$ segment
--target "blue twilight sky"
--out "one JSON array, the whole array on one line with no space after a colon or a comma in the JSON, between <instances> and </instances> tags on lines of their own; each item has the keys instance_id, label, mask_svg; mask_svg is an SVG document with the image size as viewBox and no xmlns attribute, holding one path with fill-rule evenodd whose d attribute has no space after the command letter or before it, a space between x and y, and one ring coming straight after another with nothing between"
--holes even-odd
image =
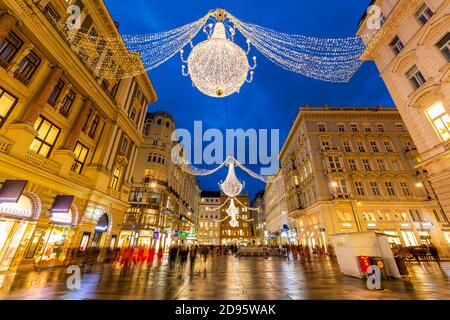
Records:
<instances>
[{"instance_id":1,"label":"blue twilight sky","mask_svg":"<svg viewBox=\"0 0 450 320\"><path fill-rule=\"evenodd\" d=\"M159 98L158 102L150 107L150 111L162 110L173 114L177 127L193 130L194 121L202 120L204 129L217 128L225 132L225 128L236 129L280 129L280 149L301 106L307 104L318 106L325 104L332 106L375 106L381 104L390 106L394 104L374 64L366 62L349 83L343 84L321 82L279 68L253 50L258 59L258 66L253 83L244 85L240 93L223 99L216 99L205 96L192 87L190 79L184 78L181 74L181 63L178 55L156 69L149 72ZM166 31L197 20L210 10L220 7L224 8L240 19L283 32L322 37L342 37L353 36L357 29L357 24L371 0L316 0L312 1L300 0L171 0L105 0L113 18L119 22L121 34L141 34ZM218 181L225 178L227 169L223 169L212 176L199 178L202 190L218 190ZM237 176L246 182L246 190L252 198L257 191L265 188L264 184L252 178L238 168ZM194 40L194 44L204 40L204 34L200 33ZM249 166L255 171L259 172L259 166Z\"/></svg>"}]
</instances>

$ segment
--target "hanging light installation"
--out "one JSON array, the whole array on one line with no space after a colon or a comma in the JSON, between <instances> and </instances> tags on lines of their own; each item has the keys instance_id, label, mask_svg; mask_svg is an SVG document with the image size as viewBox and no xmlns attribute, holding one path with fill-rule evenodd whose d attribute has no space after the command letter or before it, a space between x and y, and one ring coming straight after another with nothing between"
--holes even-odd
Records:
<instances>
[{"instance_id":1,"label":"hanging light installation","mask_svg":"<svg viewBox=\"0 0 450 320\"><path fill-rule=\"evenodd\" d=\"M231 198L229 207L226 211L229 217L231 217L231 219L229 223L231 227L235 228L239 226L239 221L238 223L237 218L239 214L239 209L235 206L234 199L235 198Z\"/></svg>"},{"instance_id":2,"label":"hanging light installation","mask_svg":"<svg viewBox=\"0 0 450 320\"><path fill-rule=\"evenodd\" d=\"M227 196L232 198L238 196L244 188L244 184L239 181L236 176L235 171L235 164L234 162L230 162L229 161L228 166L229 167L227 176L224 182L220 184L220 187L224 194L228 195Z\"/></svg>"},{"instance_id":3,"label":"hanging light installation","mask_svg":"<svg viewBox=\"0 0 450 320\"><path fill-rule=\"evenodd\" d=\"M216 15L216 21L215 25L209 23L210 32L205 31L208 35L208 39L193 47L187 61L183 59L184 50L180 51L182 62L187 63L188 69L187 73L185 65L182 66L182 74L187 77L190 76L194 86L200 91L206 95L217 98L223 98L239 91L243 84L246 82L250 83L253 79L254 71L256 67L256 57L253 57L254 65L250 66L247 57L247 53L240 47L233 42L235 32L233 27L226 28L224 21L226 14L223 10L219 10Z\"/></svg>"}]
</instances>

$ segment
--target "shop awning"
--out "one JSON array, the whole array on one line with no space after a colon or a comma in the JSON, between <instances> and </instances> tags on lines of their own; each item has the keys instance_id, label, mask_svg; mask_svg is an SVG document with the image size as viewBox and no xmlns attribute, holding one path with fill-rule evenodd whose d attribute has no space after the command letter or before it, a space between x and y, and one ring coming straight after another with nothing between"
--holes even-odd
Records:
<instances>
[{"instance_id":1,"label":"shop awning","mask_svg":"<svg viewBox=\"0 0 450 320\"><path fill-rule=\"evenodd\" d=\"M24 180L6 180L3 184L0 190L0 203L17 203L21 196L25 188L28 181Z\"/></svg>"}]
</instances>

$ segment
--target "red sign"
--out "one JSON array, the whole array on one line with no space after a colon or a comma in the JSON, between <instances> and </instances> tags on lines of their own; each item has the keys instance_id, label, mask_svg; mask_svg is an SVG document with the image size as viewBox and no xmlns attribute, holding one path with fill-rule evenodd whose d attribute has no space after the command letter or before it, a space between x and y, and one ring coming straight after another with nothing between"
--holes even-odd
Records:
<instances>
[{"instance_id":1,"label":"red sign","mask_svg":"<svg viewBox=\"0 0 450 320\"><path fill-rule=\"evenodd\" d=\"M367 272L367 268L371 265L370 260L368 256L358 256L358 259L362 270L365 274Z\"/></svg>"}]
</instances>

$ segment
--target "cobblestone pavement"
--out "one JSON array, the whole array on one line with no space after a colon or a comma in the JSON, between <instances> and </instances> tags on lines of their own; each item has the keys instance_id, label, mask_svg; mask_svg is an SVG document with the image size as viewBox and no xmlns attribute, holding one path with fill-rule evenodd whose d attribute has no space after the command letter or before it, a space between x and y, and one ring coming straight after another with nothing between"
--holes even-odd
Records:
<instances>
[{"instance_id":1,"label":"cobblestone pavement","mask_svg":"<svg viewBox=\"0 0 450 320\"><path fill-rule=\"evenodd\" d=\"M433 262L408 264L410 275L408 280L397 280L383 281L383 290L369 291L364 280L342 275L336 261L326 257L315 259L309 262L296 260L287 261L279 258L271 258L267 260L260 258L239 259L232 256L219 257L207 260L206 266L198 257L194 264L188 263L181 272L178 266L170 267L166 261L160 264L135 266L132 270L112 270L111 264L100 265L87 272L82 273L80 290L68 290L66 284L68 276L65 269L46 270L41 272L7 273L0 274L0 299L67 299L71 300L86 299L135 299L204 300L209 299L228 300L263 299L390 299L450 299L450 262L437 263Z\"/></svg>"}]
</instances>

